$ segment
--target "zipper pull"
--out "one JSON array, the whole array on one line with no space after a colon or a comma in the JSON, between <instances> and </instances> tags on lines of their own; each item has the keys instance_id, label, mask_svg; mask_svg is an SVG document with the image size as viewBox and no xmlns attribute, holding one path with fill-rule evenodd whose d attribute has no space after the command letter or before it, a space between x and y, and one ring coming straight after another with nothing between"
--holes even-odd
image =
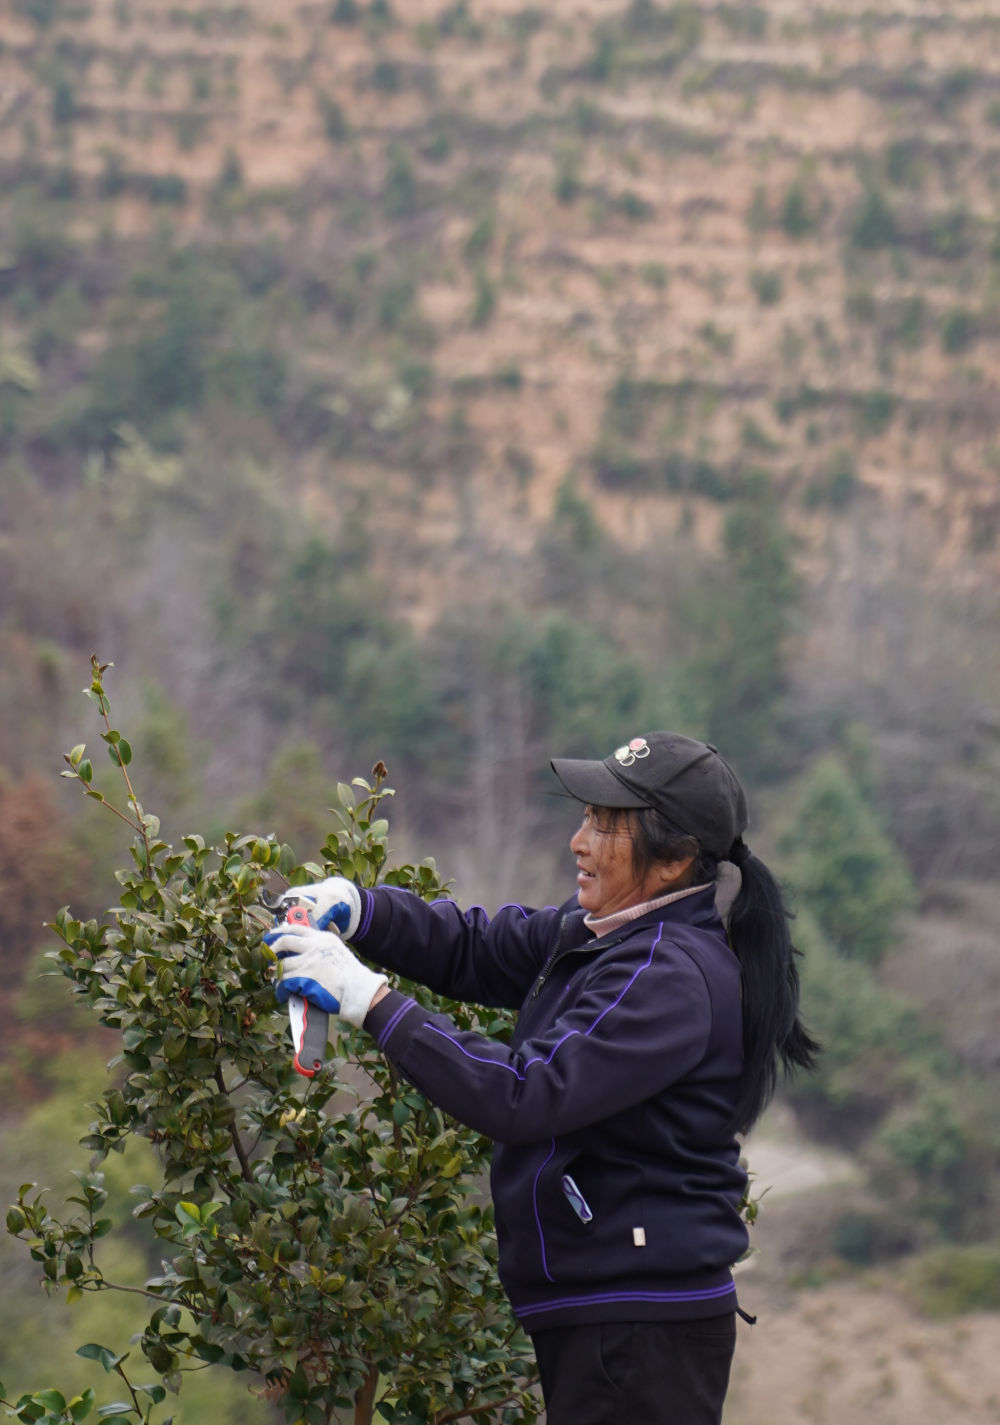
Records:
<instances>
[{"instance_id":1,"label":"zipper pull","mask_svg":"<svg viewBox=\"0 0 1000 1425\"><path fill-rule=\"evenodd\" d=\"M568 913L561 918L556 944L547 959L537 980L531 998L536 999L547 980L550 971L561 950L565 935L568 918Z\"/></svg>"}]
</instances>

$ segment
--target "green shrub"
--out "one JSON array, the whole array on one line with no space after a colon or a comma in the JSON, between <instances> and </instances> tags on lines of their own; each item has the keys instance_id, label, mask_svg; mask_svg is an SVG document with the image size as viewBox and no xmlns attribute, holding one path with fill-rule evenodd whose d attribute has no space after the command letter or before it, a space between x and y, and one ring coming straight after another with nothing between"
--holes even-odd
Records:
<instances>
[{"instance_id":1,"label":"green shrub","mask_svg":"<svg viewBox=\"0 0 1000 1425\"><path fill-rule=\"evenodd\" d=\"M522 388L524 380L522 368L515 362L508 362L497 369L493 378L495 384L500 388L511 391L518 391Z\"/></svg>"},{"instance_id":2,"label":"green shrub","mask_svg":"<svg viewBox=\"0 0 1000 1425\"><path fill-rule=\"evenodd\" d=\"M849 231L849 239L854 246L863 250L875 250L894 245L898 239L898 229L895 213L882 193L874 187L868 187L852 216Z\"/></svg>"},{"instance_id":3,"label":"green shrub","mask_svg":"<svg viewBox=\"0 0 1000 1425\"><path fill-rule=\"evenodd\" d=\"M378 324L384 331L401 331L414 313L416 304L416 287L412 278L403 272L390 278L379 288L376 304L376 312Z\"/></svg>"},{"instance_id":4,"label":"green shrub","mask_svg":"<svg viewBox=\"0 0 1000 1425\"><path fill-rule=\"evenodd\" d=\"M871 1208L856 1208L845 1211L835 1220L831 1232L830 1244L836 1255L854 1267L868 1267L880 1261L897 1259L913 1250L917 1235L912 1224L889 1205Z\"/></svg>"},{"instance_id":5,"label":"green shrub","mask_svg":"<svg viewBox=\"0 0 1000 1425\"><path fill-rule=\"evenodd\" d=\"M717 7L716 13L721 21L733 33L747 40L761 40L766 37L770 19L767 9L749 1L745 3L733 4L724 3Z\"/></svg>"},{"instance_id":6,"label":"green shrub","mask_svg":"<svg viewBox=\"0 0 1000 1425\"><path fill-rule=\"evenodd\" d=\"M217 848L191 833L175 848L160 839L158 818L144 810L134 792L131 745L111 723L102 667L94 657L90 692L102 717L102 742L123 781L119 805L95 785L94 767L82 743L67 754L68 776L129 827L135 838L128 866L118 873L116 905L99 924L59 911L52 927L62 943L51 957L103 1026L122 1038L118 1073L97 1104L88 1106L85 1146L93 1156L70 1203L53 1211L35 1184L25 1183L7 1214L7 1232L22 1241L50 1291L62 1288L69 1300L119 1290L147 1300L131 1339L158 1384L134 1387L122 1366L129 1353L90 1343L80 1352L121 1377L131 1401L98 1411L145 1422L195 1362L246 1373L293 1418L329 1425L351 1406L356 1425L370 1425L374 1418L459 1419L514 1407L526 1422L536 1418L527 1340L514 1327L496 1279L492 1210L472 1188L486 1166L487 1140L453 1123L405 1085L364 1034L335 1023L333 1048L307 1085L292 1070L285 1015L276 1006L263 933L274 923L263 893L331 874L407 887L428 900L445 893L433 862L389 867L383 767L336 789L338 810L319 863L302 865L271 836L226 834ZM107 1275L114 1221L106 1212L110 1191L99 1165L135 1139L158 1145L151 1182L132 1188L138 1200L132 1215L156 1245L160 1268L145 1287ZM494 1035L506 1027L504 1019L449 1006L463 1027ZM65 1398L50 1389L42 1401L61 1425L89 1413L82 1406L67 1416ZM41 1421L42 1409L20 1417Z\"/></svg>"},{"instance_id":7,"label":"green shrub","mask_svg":"<svg viewBox=\"0 0 1000 1425\"><path fill-rule=\"evenodd\" d=\"M873 291L868 287L851 289L845 298L844 306L845 314L849 320L872 325L876 320L878 312L878 305Z\"/></svg>"},{"instance_id":8,"label":"green shrub","mask_svg":"<svg viewBox=\"0 0 1000 1425\"><path fill-rule=\"evenodd\" d=\"M75 91L70 81L65 76L59 75L54 83L52 94L52 114L53 122L58 126L64 126L73 122L77 112Z\"/></svg>"},{"instance_id":9,"label":"green shrub","mask_svg":"<svg viewBox=\"0 0 1000 1425\"><path fill-rule=\"evenodd\" d=\"M640 266L639 273L641 280L647 285L657 291L665 291L669 284L669 271L664 263L657 261L646 261Z\"/></svg>"},{"instance_id":10,"label":"green shrub","mask_svg":"<svg viewBox=\"0 0 1000 1425\"><path fill-rule=\"evenodd\" d=\"M178 147L185 152L193 151L205 137L207 124L205 116L191 111L187 111L175 118L174 124Z\"/></svg>"},{"instance_id":11,"label":"green shrub","mask_svg":"<svg viewBox=\"0 0 1000 1425\"><path fill-rule=\"evenodd\" d=\"M390 146L386 176L384 180L382 198L384 213L391 219L401 219L412 215L418 210L420 199L419 185L411 158L405 148L398 143Z\"/></svg>"},{"instance_id":12,"label":"green shrub","mask_svg":"<svg viewBox=\"0 0 1000 1425\"><path fill-rule=\"evenodd\" d=\"M181 205L185 203L187 198L187 184L180 175L169 174L146 175L141 184L150 202L160 204Z\"/></svg>"},{"instance_id":13,"label":"green shrub","mask_svg":"<svg viewBox=\"0 0 1000 1425\"><path fill-rule=\"evenodd\" d=\"M403 75L400 66L394 61L384 58L378 60L371 71L370 82L372 87L381 94L392 95L399 93L403 86Z\"/></svg>"},{"instance_id":14,"label":"green shrub","mask_svg":"<svg viewBox=\"0 0 1000 1425\"><path fill-rule=\"evenodd\" d=\"M912 1220L931 1227L937 1235L956 1241L989 1233L995 1218L995 1202L991 1186L997 1139L989 1140L989 1117L976 1123L970 1111L980 1087L964 1081L953 1063L932 1078L915 1063L914 1090L891 1109L869 1148L873 1189L904 1204Z\"/></svg>"},{"instance_id":15,"label":"green shrub","mask_svg":"<svg viewBox=\"0 0 1000 1425\"><path fill-rule=\"evenodd\" d=\"M858 414L858 425L860 434L865 437L882 434L888 427L894 415L897 400L889 390L877 389L866 393L862 398Z\"/></svg>"},{"instance_id":16,"label":"green shrub","mask_svg":"<svg viewBox=\"0 0 1000 1425\"><path fill-rule=\"evenodd\" d=\"M814 231L818 225L818 219L810 204L805 187L801 181L795 181L788 188L783 199L779 219L780 227L790 236L796 238L805 237Z\"/></svg>"},{"instance_id":17,"label":"green shrub","mask_svg":"<svg viewBox=\"0 0 1000 1425\"><path fill-rule=\"evenodd\" d=\"M898 323L898 337L901 344L912 351L921 345L926 321L926 305L923 298L917 293L903 300L899 310Z\"/></svg>"},{"instance_id":18,"label":"green shrub","mask_svg":"<svg viewBox=\"0 0 1000 1425\"><path fill-rule=\"evenodd\" d=\"M841 447L832 453L825 471L811 480L806 488L806 504L811 507L825 505L840 511L848 506L859 488L856 464L853 455L848 449Z\"/></svg>"},{"instance_id":19,"label":"green shrub","mask_svg":"<svg viewBox=\"0 0 1000 1425\"><path fill-rule=\"evenodd\" d=\"M922 155L922 145L918 139L905 139L891 142L885 152L884 163L886 176L890 184L897 187L918 188L922 185L925 175L925 166Z\"/></svg>"},{"instance_id":20,"label":"green shrub","mask_svg":"<svg viewBox=\"0 0 1000 1425\"><path fill-rule=\"evenodd\" d=\"M242 162L238 153L233 148L228 148L225 152L214 187L215 195L222 196L240 191L244 185L244 178Z\"/></svg>"},{"instance_id":21,"label":"green shrub","mask_svg":"<svg viewBox=\"0 0 1000 1425\"><path fill-rule=\"evenodd\" d=\"M617 38L608 27L598 28L594 38L592 51L581 67L581 76L589 82L599 84L609 84L617 73L619 49Z\"/></svg>"},{"instance_id":22,"label":"green shrub","mask_svg":"<svg viewBox=\"0 0 1000 1425\"><path fill-rule=\"evenodd\" d=\"M29 19L41 30L51 25L58 11L58 0L15 0L15 7L17 12Z\"/></svg>"},{"instance_id":23,"label":"green shrub","mask_svg":"<svg viewBox=\"0 0 1000 1425\"><path fill-rule=\"evenodd\" d=\"M937 108L946 113L965 100L975 89L979 76L975 69L967 65L963 65L946 72L939 81L937 95Z\"/></svg>"},{"instance_id":24,"label":"green shrub","mask_svg":"<svg viewBox=\"0 0 1000 1425\"><path fill-rule=\"evenodd\" d=\"M592 454L592 461L596 479L608 489L642 487L649 481L650 464L636 453L632 447L609 432L601 437Z\"/></svg>"},{"instance_id":25,"label":"green shrub","mask_svg":"<svg viewBox=\"0 0 1000 1425\"><path fill-rule=\"evenodd\" d=\"M928 222L920 243L931 256L953 261L966 255L970 248L972 236L972 218L965 209L956 207L946 212L933 215Z\"/></svg>"},{"instance_id":26,"label":"green shrub","mask_svg":"<svg viewBox=\"0 0 1000 1425\"><path fill-rule=\"evenodd\" d=\"M973 312L963 307L953 307L944 314L941 324L941 341L943 349L950 354L959 354L967 350L973 343L977 334L977 321Z\"/></svg>"},{"instance_id":27,"label":"green shrub","mask_svg":"<svg viewBox=\"0 0 1000 1425\"><path fill-rule=\"evenodd\" d=\"M775 454L781 449L780 443L772 438L752 415L746 415L741 424L741 433L740 437L741 445L744 449L762 454Z\"/></svg>"},{"instance_id":28,"label":"green shrub","mask_svg":"<svg viewBox=\"0 0 1000 1425\"><path fill-rule=\"evenodd\" d=\"M981 1244L974 1247L953 1247L941 1248L924 1254L915 1262L908 1274L909 1283L921 1308L927 1315L938 1318L950 1318L973 1312L1000 1312L1000 1247Z\"/></svg>"},{"instance_id":29,"label":"green shrub","mask_svg":"<svg viewBox=\"0 0 1000 1425\"><path fill-rule=\"evenodd\" d=\"M341 104L325 92L319 92L316 97L317 108L320 115L326 137L333 143L343 142L348 136L350 131L347 119Z\"/></svg>"},{"instance_id":30,"label":"green shrub","mask_svg":"<svg viewBox=\"0 0 1000 1425\"><path fill-rule=\"evenodd\" d=\"M497 301L497 287L484 267L479 267L475 275L475 294L471 318L473 326L480 327L485 326L491 321L496 309Z\"/></svg>"},{"instance_id":31,"label":"green shrub","mask_svg":"<svg viewBox=\"0 0 1000 1425\"><path fill-rule=\"evenodd\" d=\"M655 215L655 209L653 205L631 190L627 190L614 200L613 206L615 211L632 221L647 221Z\"/></svg>"},{"instance_id":32,"label":"green shrub","mask_svg":"<svg viewBox=\"0 0 1000 1425\"><path fill-rule=\"evenodd\" d=\"M783 279L780 270L776 269L765 270L761 269L756 269L750 272L750 285L760 305L765 306L777 305L781 300L783 291Z\"/></svg>"},{"instance_id":33,"label":"green shrub","mask_svg":"<svg viewBox=\"0 0 1000 1425\"><path fill-rule=\"evenodd\" d=\"M577 199L581 191L581 173L582 159L580 153L576 148L563 146L556 154L556 174L554 188L555 196L560 204L569 205Z\"/></svg>"},{"instance_id":34,"label":"green shrub","mask_svg":"<svg viewBox=\"0 0 1000 1425\"><path fill-rule=\"evenodd\" d=\"M753 235L759 236L771 225L771 215L766 190L758 184L754 190L746 215L747 227Z\"/></svg>"},{"instance_id":35,"label":"green shrub","mask_svg":"<svg viewBox=\"0 0 1000 1425\"><path fill-rule=\"evenodd\" d=\"M465 239L462 248L463 256L468 263L476 264L484 258L493 244L495 233L495 219L493 213L487 213L479 218L474 224Z\"/></svg>"}]
</instances>

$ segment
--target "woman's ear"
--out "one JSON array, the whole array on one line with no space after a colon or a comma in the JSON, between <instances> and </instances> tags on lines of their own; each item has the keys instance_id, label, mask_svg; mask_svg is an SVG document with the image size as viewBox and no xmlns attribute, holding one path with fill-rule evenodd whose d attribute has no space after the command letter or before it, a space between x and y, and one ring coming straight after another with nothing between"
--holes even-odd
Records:
<instances>
[{"instance_id":1,"label":"woman's ear","mask_svg":"<svg viewBox=\"0 0 1000 1425\"><path fill-rule=\"evenodd\" d=\"M694 855L671 861L657 863L657 871L663 887L663 892L667 893L685 888L691 883L691 874L695 859Z\"/></svg>"}]
</instances>

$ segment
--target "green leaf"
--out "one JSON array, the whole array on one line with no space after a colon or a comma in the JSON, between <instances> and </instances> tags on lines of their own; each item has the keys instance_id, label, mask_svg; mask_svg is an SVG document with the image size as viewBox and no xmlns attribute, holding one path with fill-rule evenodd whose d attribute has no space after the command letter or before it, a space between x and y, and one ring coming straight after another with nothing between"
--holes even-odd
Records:
<instances>
[{"instance_id":1,"label":"green leaf","mask_svg":"<svg viewBox=\"0 0 1000 1425\"><path fill-rule=\"evenodd\" d=\"M83 1358L97 1361L102 1365L106 1372L111 1372L119 1363L125 1359L125 1355L119 1355L110 1348L94 1343L88 1343L76 1349L76 1354Z\"/></svg>"},{"instance_id":2,"label":"green leaf","mask_svg":"<svg viewBox=\"0 0 1000 1425\"><path fill-rule=\"evenodd\" d=\"M162 1385L156 1384L148 1385L136 1385L135 1390L147 1395L152 1399L154 1403L161 1403L166 1397L166 1390Z\"/></svg>"},{"instance_id":3,"label":"green leaf","mask_svg":"<svg viewBox=\"0 0 1000 1425\"><path fill-rule=\"evenodd\" d=\"M35 1393L33 1399L42 1404L49 1410L61 1412L66 1409L66 1398L56 1389L47 1389Z\"/></svg>"},{"instance_id":4,"label":"green leaf","mask_svg":"<svg viewBox=\"0 0 1000 1425\"><path fill-rule=\"evenodd\" d=\"M176 1218L186 1234L191 1231L200 1229L202 1222L201 1212L196 1204L182 1201L177 1204L175 1211Z\"/></svg>"},{"instance_id":5,"label":"green leaf","mask_svg":"<svg viewBox=\"0 0 1000 1425\"><path fill-rule=\"evenodd\" d=\"M17 1418L25 1422L34 1422L40 1420L46 1413L45 1408L37 1403L30 1397L21 1397L17 1404Z\"/></svg>"},{"instance_id":6,"label":"green leaf","mask_svg":"<svg viewBox=\"0 0 1000 1425\"><path fill-rule=\"evenodd\" d=\"M82 1394L75 1397L68 1403L68 1411L74 1422L82 1420L88 1415L93 1408L95 1401L95 1395L93 1389L89 1387Z\"/></svg>"},{"instance_id":7,"label":"green leaf","mask_svg":"<svg viewBox=\"0 0 1000 1425\"><path fill-rule=\"evenodd\" d=\"M135 1407L131 1404L123 1402L116 1402L99 1408L97 1413L99 1418L105 1418L130 1415L138 1415Z\"/></svg>"},{"instance_id":8,"label":"green leaf","mask_svg":"<svg viewBox=\"0 0 1000 1425\"><path fill-rule=\"evenodd\" d=\"M118 753L123 766L127 766L131 763L133 754L131 744L124 739L120 739L117 746Z\"/></svg>"}]
</instances>

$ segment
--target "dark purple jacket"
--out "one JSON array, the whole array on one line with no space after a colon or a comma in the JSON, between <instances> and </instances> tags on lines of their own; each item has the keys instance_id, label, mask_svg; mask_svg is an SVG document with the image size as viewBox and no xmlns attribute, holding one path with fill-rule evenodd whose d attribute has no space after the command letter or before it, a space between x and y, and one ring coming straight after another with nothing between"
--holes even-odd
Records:
<instances>
[{"instance_id":1,"label":"dark purple jacket","mask_svg":"<svg viewBox=\"0 0 1000 1425\"><path fill-rule=\"evenodd\" d=\"M500 1276L515 1313L528 1330L578 1322L693 1318L730 1312L737 1305L730 1268L746 1249L748 1233L737 1209L746 1180L730 1125L742 1063L739 967L715 908L713 887L694 893L596 940L574 898L561 908L504 907L491 919L479 907L463 913L451 900L428 905L408 892L382 887L363 895L362 918L352 944L376 962L457 1001L521 1009L510 1044L458 1029L452 1021L394 990L367 1015L366 1027L405 1077L443 1110L496 1142L491 1183L496 1212Z\"/></svg>"}]
</instances>

